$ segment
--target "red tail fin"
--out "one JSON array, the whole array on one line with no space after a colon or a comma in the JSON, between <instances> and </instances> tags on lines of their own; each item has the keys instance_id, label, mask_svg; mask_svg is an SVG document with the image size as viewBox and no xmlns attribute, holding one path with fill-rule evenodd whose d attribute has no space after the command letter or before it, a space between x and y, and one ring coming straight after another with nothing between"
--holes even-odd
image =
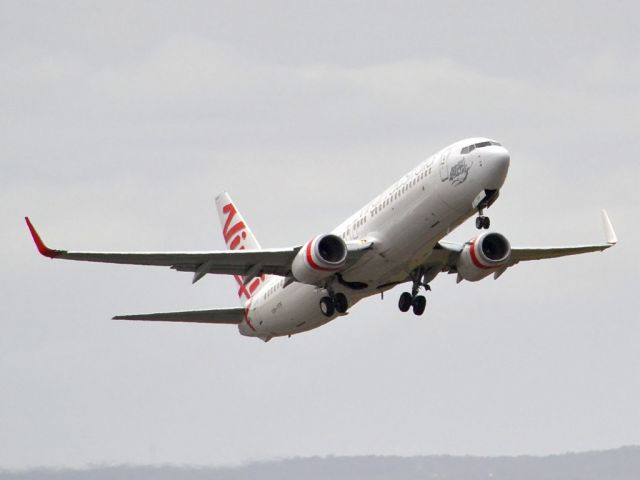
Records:
<instances>
[{"instance_id":1,"label":"red tail fin","mask_svg":"<svg viewBox=\"0 0 640 480\"><path fill-rule=\"evenodd\" d=\"M217 210L222 228L223 237L227 246L230 250L258 250L261 248L256 238L242 216L238 211L230 196L225 192L216 197ZM245 278L238 275L233 275L239 287L238 294L239 298L244 301L249 300L265 280L265 274L252 279L245 286Z\"/></svg>"}]
</instances>

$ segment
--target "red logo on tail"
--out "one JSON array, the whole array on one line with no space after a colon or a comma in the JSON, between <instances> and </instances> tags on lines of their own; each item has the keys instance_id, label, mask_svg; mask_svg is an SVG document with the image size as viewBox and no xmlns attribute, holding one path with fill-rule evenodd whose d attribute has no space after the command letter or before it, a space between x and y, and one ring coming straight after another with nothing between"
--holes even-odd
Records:
<instances>
[{"instance_id":1,"label":"red logo on tail","mask_svg":"<svg viewBox=\"0 0 640 480\"><path fill-rule=\"evenodd\" d=\"M227 216L223 228L223 235L225 242L230 250L244 250L245 246L241 243L247 238L246 225L241 219L233 223L237 213L235 206L231 202L223 207L222 211ZM238 296L250 299L252 295L257 289L265 278L265 274L253 279L248 285L244 285L244 277L235 274L234 277L239 286Z\"/></svg>"}]
</instances>

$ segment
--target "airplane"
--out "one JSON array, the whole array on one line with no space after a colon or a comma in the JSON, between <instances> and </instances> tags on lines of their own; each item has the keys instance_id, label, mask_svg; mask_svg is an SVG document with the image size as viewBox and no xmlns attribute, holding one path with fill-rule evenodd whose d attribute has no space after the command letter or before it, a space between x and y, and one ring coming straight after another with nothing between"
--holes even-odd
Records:
<instances>
[{"instance_id":1,"label":"airplane","mask_svg":"<svg viewBox=\"0 0 640 480\"><path fill-rule=\"evenodd\" d=\"M496 280L509 268L523 261L539 260L605 250L617 243L617 238L606 211L601 212L607 242L589 245L531 248L512 247L505 236L489 229L491 220L483 214L498 198L510 165L510 153L498 142L488 138L469 138L451 144L425 160L330 232L317 235L302 245L285 248L263 249L229 195L224 192L215 198L227 250L198 252L88 252L53 249L47 247L29 219L24 217L39 252L48 258L120 264L164 266L183 272L193 272L193 284L208 274L231 274L236 281L240 307L219 309L114 316L114 320L187 322L236 325L242 335L268 341L275 337L290 336L317 328L349 312L358 302L373 295L381 295L398 285L408 283L411 288L399 295L398 306L400 311L423 315L427 298L419 292L431 290L430 284L439 273L455 274L458 283L464 280L474 282L493 275ZM465 243L453 243L442 239L473 215L479 234Z\"/></svg>"}]
</instances>

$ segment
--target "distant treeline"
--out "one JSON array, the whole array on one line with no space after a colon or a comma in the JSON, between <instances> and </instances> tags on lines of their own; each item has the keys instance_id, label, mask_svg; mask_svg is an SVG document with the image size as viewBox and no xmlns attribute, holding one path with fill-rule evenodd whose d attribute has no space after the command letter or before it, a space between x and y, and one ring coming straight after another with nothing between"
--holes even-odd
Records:
<instances>
[{"instance_id":1,"label":"distant treeline","mask_svg":"<svg viewBox=\"0 0 640 480\"><path fill-rule=\"evenodd\" d=\"M546 456L490 457L421 456L413 457L376 456L299 458L255 463L234 467L132 466L110 466L73 470L37 469L19 472L0 470L0 480L114 480L118 479L137 480L315 480L411 480L417 479L501 480L640 480L640 447L624 447L615 450Z\"/></svg>"}]
</instances>

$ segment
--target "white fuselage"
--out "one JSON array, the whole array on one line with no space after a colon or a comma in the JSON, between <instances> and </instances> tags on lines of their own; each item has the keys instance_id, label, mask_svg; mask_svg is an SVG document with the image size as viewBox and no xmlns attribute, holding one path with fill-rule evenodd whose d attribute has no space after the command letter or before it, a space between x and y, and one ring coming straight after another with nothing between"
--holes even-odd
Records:
<instances>
[{"instance_id":1,"label":"white fuselage","mask_svg":"<svg viewBox=\"0 0 640 480\"><path fill-rule=\"evenodd\" d=\"M357 263L342 273L344 281L366 283L366 288L356 290L335 281L332 285L333 291L345 293L351 307L361 299L389 289L399 283L407 281L411 272L424 263L439 240L467 219L475 214L478 200L486 190L499 190L505 180L510 160L507 150L496 142L483 138L472 138L457 142L429 157L337 227L331 233L342 237L346 242L364 239L373 242L373 247L366 252ZM319 307L320 299L328 294L325 289L296 282L286 286L284 277L270 276L246 304L245 321L238 327L242 334L267 340L276 336L291 335L316 328L339 316L325 317ZM469 153L462 153L466 146L483 144Z\"/></svg>"}]
</instances>

